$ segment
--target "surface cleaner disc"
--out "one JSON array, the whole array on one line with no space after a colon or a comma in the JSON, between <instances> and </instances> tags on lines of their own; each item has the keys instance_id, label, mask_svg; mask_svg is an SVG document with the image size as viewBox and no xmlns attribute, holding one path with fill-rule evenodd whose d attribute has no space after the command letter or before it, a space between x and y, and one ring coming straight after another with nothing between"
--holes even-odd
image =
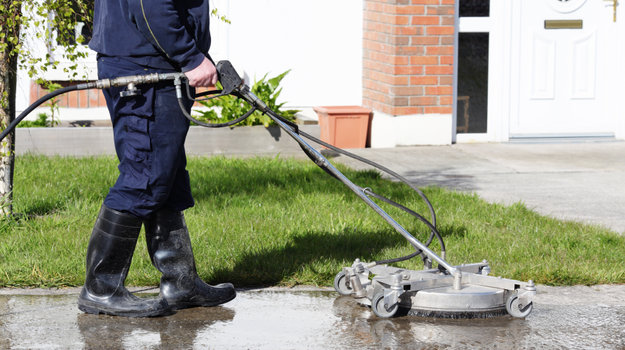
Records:
<instances>
[{"instance_id":1,"label":"surface cleaner disc","mask_svg":"<svg viewBox=\"0 0 625 350\"><path fill-rule=\"evenodd\" d=\"M500 289L480 286L468 285L464 285L462 289L454 291L453 287L443 287L421 290L417 292L408 292L402 295L400 302L400 308L408 309L407 314L412 315L431 317L456 318L482 318L498 316L507 314L505 307L504 291Z\"/></svg>"}]
</instances>

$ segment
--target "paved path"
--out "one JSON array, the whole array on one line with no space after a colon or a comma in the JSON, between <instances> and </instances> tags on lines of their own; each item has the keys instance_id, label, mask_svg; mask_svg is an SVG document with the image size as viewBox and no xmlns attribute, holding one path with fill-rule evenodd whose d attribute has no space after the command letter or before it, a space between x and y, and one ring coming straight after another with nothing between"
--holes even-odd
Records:
<instances>
[{"instance_id":1,"label":"paved path","mask_svg":"<svg viewBox=\"0 0 625 350\"><path fill-rule=\"evenodd\" d=\"M236 299L220 307L182 310L171 317L139 319L82 314L76 307L77 288L53 294L46 290L28 293L8 294L6 290L0 290L0 349L280 349L570 349L623 349L625 345L625 286L564 287L560 288L539 286L534 311L525 319L516 319L506 316L488 319L454 320L414 317L378 318L366 307L359 305L350 297L342 297L327 289L268 289L240 291Z\"/></svg>"},{"instance_id":2,"label":"paved path","mask_svg":"<svg viewBox=\"0 0 625 350\"><path fill-rule=\"evenodd\" d=\"M353 152L379 163L399 173L419 186L436 185L461 191L474 192L489 201L510 204L519 201L540 213L563 219L580 221L604 226L621 233L625 233L625 142L597 142L593 143L529 144L463 144L450 146L408 147L389 149L360 149ZM356 168L365 168L368 166L341 155L337 160Z\"/></svg>"}]
</instances>

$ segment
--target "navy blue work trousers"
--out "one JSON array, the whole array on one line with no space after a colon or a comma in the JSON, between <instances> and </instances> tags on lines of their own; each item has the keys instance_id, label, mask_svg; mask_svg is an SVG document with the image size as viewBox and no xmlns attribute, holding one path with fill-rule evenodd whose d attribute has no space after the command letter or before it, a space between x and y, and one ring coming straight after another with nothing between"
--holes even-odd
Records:
<instances>
[{"instance_id":1,"label":"navy blue work trousers","mask_svg":"<svg viewBox=\"0 0 625 350\"><path fill-rule=\"evenodd\" d=\"M121 97L120 93L124 88L110 88L103 91L114 129L114 139L117 156L119 160L119 177L105 199L104 204L110 208L145 218L161 208L181 211L194 205L190 187L189 175L186 169L186 158L184 143L189 127L189 122L181 111L175 95L175 88L171 82L164 82L156 85L139 87L140 93L135 96ZM98 62L98 74L100 79L139 74L166 72L166 70L150 68L122 58L112 57L99 57ZM187 110L189 112L193 102L185 98Z\"/></svg>"}]
</instances>

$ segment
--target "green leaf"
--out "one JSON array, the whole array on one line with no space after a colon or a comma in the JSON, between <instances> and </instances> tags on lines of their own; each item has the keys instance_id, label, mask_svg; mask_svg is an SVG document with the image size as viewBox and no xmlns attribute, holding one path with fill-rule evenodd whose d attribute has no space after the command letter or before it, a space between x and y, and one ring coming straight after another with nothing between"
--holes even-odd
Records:
<instances>
[{"instance_id":1,"label":"green leaf","mask_svg":"<svg viewBox=\"0 0 625 350\"><path fill-rule=\"evenodd\" d=\"M268 81L269 85L275 90L278 86L282 80L290 71L291 70L288 70L283 73L273 78Z\"/></svg>"},{"instance_id":2,"label":"green leaf","mask_svg":"<svg viewBox=\"0 0 625 350\"><path fill-rule=\"evenodd\" d=\"M251 108L248 104L232 96L226 96L222 98L201 102L204 106L211 108L221 108L220 117L214 109L207 111L197 111L200 115L197 119L205 122L220 123L227 121L233 120L246 113ZM282 80L290 71L289 70L277 76L267 80L268 74L265 74L262 79L255 81L250 90L270 108L290 121L294 121L297 110L282 111L281 109L285 102L276 103L278 97L283 90L278 86ZM273 119L257 111L239 125L263 125L267 127L273 123ZM222 87L218 83L218 88Z\"/></svg>"}]
</instances>

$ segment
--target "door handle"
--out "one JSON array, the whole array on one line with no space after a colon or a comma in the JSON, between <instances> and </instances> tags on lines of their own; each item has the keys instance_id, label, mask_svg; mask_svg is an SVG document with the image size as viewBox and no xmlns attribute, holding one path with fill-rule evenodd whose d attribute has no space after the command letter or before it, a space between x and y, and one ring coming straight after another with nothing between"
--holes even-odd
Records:
<instances>
[{"instance_id":1,"label":"door handle","mask_svg":"<svg viewBox=\"0 0 625 350\"><path fill-rule=\"evenodd\" d=\"M619 4L618 0L604 0L612 3L613 13L613 22L616 22L617 20L617 9L619 5Z\"/></svg>"}]
</instances>

